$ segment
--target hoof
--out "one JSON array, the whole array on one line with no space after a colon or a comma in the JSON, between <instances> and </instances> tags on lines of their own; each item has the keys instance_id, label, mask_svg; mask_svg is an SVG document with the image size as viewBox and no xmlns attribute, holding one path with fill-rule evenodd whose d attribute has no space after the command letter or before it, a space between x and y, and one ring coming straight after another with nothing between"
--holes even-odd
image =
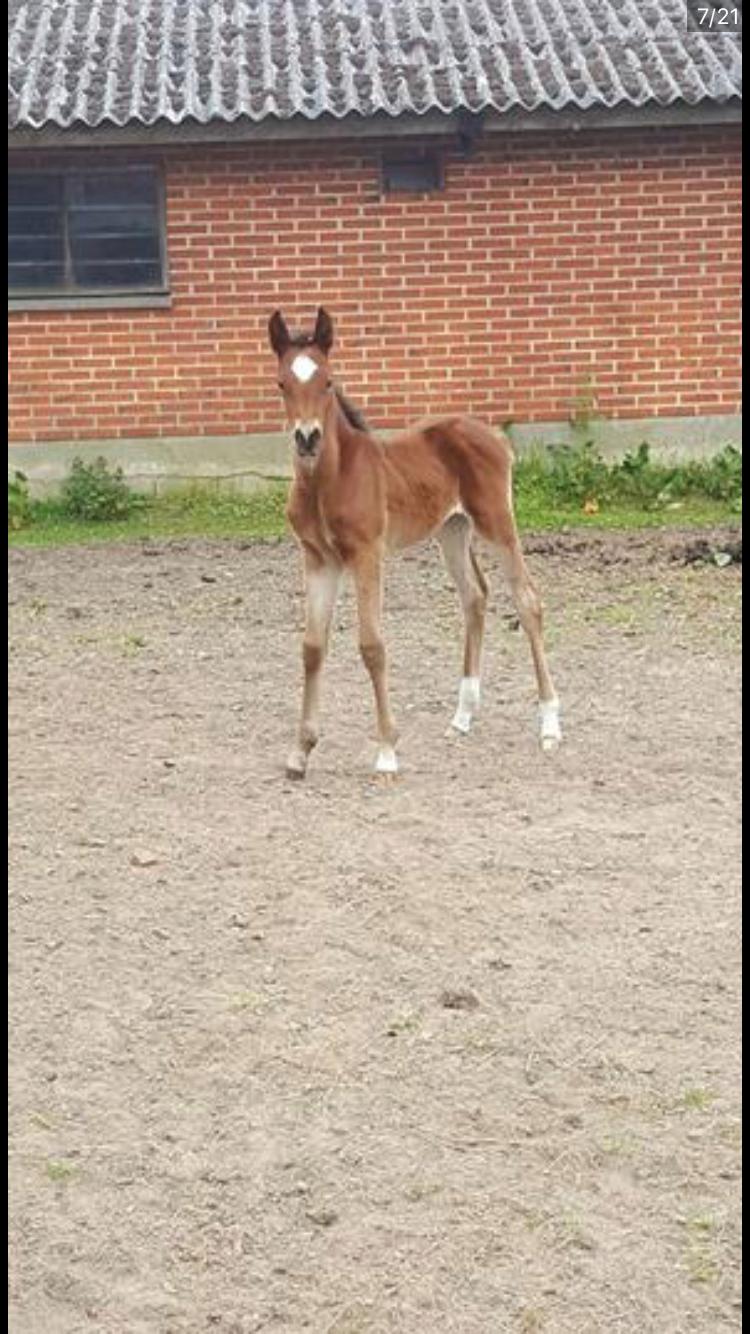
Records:
<instances>
[{"instance_id":1,"label":"hoof","mask_svg":"<svg viewBox=\"0 0 750 1334\"><path fill-rule=\"evenodd\" d=\"M540 743L542 751L546 754L551 754L555 752L559 749L561 742L561 737L548 735L540 738Z\"/></svg>"},{"instance_id":2,"label":"hoof","mask_svg":"<svg viewBox=\"0 0 750 1334\"><path fill-rule=\"evenodd\" d=\"M380 779L392 780L398 775L398 761L394 746L385 745L379 750L374 771L376 777Z\"/></svg>"},{"instance_id":3,"label":"hoof","mask_svg":"<svg viewBox=\"0 0 750 1334\"><path fill-rule=\"evenodd\" d=\"M472 726L472 719L471 715L456 714L445 732L445 737L465 736L470 733Z\"/></svg>"},{"instance_id":4,"label":"hoof","mask_svg":"<svg viewBox=\"0 0 750 1334\"><path fill-rule=\"evenodd\" d=\"M372 781L379 787L386 789L391 788L397 784L399 780L399 774L396 772L381 772L377 771L372 776Z\"/></svg>"},{"instance_id":5,"label":"hoof","mask_svg":"<svg viewBox=\"0 0 750 1334\"><path fill-rule=\"evenodd\" d=\"M480 702L480 681L478 677L463 677L459 689L459 697L455 713L446 735L449 736L454 734L467 735L471 729L473 719L479 708Z\"/></svg>"},{"instance_id":6,"label":"hoof","mask_svg":"<svg viewBox=\"0 0 750 1334\"><path fill-rule=\"evenodd\" d=\"M300 781L305 778L307 769L307 756L301 748L296 748L291 751L288 757L286 764L285 771L287 779L294 781Z\"/></svg>"}]
</instances>

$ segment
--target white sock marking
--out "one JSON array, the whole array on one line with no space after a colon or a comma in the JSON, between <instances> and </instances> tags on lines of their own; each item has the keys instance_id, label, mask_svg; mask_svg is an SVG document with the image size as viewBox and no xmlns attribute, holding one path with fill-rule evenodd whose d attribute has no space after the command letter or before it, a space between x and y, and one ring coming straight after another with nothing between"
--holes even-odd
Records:
<instances>
[{"instance_id":1,"label":"white sock marking","mask_svg":"<svg viewBox=\"0 0 750 1334\"><path fill-rule=\"evenodd\" d=\"M300 382L305 383L309 381L318 369L318 363L313 359L304 353L300 353L294 360L291 365L292 372Z\"/></svg>"},{"instance_id":2,"label":"white sock marking","mask_svg":"<svg viewBox=\"0 0 750 1334\"><path fill-rule=\"evenodd\" d=\"M538 708L541 746L545 750L554 750L562 739L562 735L560 723L560 707L559 700L555 698L547 701L540 701Z\"/></svg>"},{"instance_id":3,"label":"white sock marking","mask_svg":"<svg viewBox=\"0 0 750 1334\"><path fill-rule=\"evenodd\" d=\"M375 772L381 774L394 774L398 772L398 761L395 749L391 746L382 746L378 752L375 768Z\"/></svg>"},{"instance_id":4,"label":"white sock marking","mask_svg":"<svg viewBox=\"0 0 750 1334\"><path fill-rule=\"evenodd\" d=\"M457 708L451 725L453 729L465 734L470 731L473 718L480 706L480 677L463 677L460 682Z\"/></svg>"}]
</instances>

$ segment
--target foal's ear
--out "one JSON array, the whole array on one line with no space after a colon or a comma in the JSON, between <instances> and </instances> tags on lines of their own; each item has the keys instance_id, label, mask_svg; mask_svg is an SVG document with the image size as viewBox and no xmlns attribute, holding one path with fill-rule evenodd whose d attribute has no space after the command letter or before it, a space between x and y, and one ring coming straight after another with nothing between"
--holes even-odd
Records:
<instances>
[{"instance_id":1,"label":"foal's ear","mask_svg":"<svg viewBox=\"0 0 750 1334\"><path fill-rule=\"evenodd\" d=\"M314 344L327 355L333 345L334 337L334 328L332 318L324 308L320 307L318 310L313 340Z\"/></svg>"},{"instance_id":2,"label":"foal's ear","mask_svg":"<svg viewBox=\"0 0 750 1334\"><path fill-rule=\"evenodd\" d=\"M273 350L280 359L290 347L291 339L288 328L280 311L276 310L269 320L268 329L270 343Z\"/></svg>"}]
</instances>

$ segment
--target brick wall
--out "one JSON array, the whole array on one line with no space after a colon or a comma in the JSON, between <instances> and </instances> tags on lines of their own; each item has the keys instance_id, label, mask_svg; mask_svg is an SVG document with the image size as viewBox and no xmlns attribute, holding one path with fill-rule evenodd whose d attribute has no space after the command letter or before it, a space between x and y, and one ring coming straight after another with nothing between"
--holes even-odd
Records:
<instances>
[{"instance_id":1,"label":"brick wall","mask_svg":"<svg viewBox=\"0 0 750 1334\"><path fill-rule=\"evenodd\" d=\"M514 135L488 142L468 161L446 153L446 189L433 197L380 197L376 147L359 144L174 148L159 154L166 172L168 242L173 306L158 310L12 312L9 316L10 437L16 441L174 435L224 435L277 429L282 425L274 365L264 337L268 314L279 304L292 322L308 322L318 302L326 303L338 321L337 374L377 426L396 426L419 414L467 409L497 422L565 419L579 402L609 417L736 413L740 398L740 140L735 127L558 136Z\"/></svg>"}]
</instances>

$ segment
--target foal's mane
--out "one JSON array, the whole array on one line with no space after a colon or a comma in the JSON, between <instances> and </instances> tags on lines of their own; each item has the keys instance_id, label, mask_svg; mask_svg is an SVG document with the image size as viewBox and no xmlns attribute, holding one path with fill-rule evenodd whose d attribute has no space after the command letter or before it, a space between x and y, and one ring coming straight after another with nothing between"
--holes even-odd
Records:
<instances>
[{"instance_id":1,"label":"foal's mane","mask_svg":"<svg viewBox=\"0 0 750 1334\"><path fill-rule=\"evenodd\" d=\"M337 401L349 425L357 430L369 432L369 426L363 413L349 401L340 387L336 385L334 389ZM296 333L291 336L290 342L293 347L301 349L314 345L314 336L304 333Z\"/></svg>"},{"instance_id":2,"label":"foal's mane","mask_svg":"<svg viewBox=\"0 0 750 1334\"><path fill-rule=\"evenodd\" d=\"M334 391L340 407L349 425L355 429L365 432L369 432L369 427L366 419L361 411L348 400L341 389L335 385Z\"/></svg>"}]
</instances>

